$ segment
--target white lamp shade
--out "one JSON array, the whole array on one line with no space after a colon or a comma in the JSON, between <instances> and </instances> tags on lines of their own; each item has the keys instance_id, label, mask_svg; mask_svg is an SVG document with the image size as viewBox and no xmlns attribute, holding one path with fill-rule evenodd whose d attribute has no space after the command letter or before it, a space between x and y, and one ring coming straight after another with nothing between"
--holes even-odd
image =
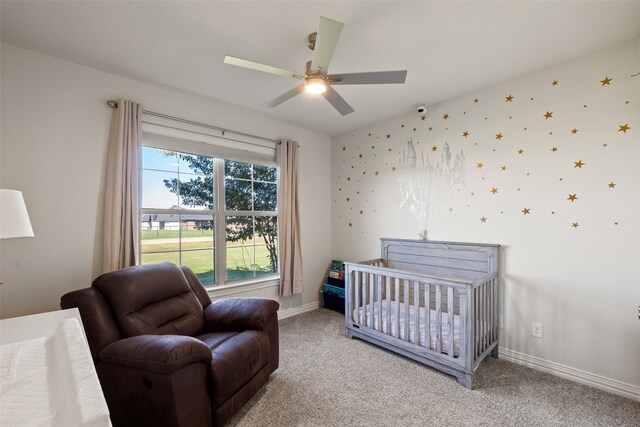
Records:
<instances>
[{"instance_id":1,"label":"white lamp shade","mask_svg":"<svg viewBox=\"0 0 640 427\"><path fill-rule=\"evenodd\" d=\"M30 237L34 236L22 193L16 190L0 189L0 239L4 239L26 237Z\"/></svg>"}]
</instances>

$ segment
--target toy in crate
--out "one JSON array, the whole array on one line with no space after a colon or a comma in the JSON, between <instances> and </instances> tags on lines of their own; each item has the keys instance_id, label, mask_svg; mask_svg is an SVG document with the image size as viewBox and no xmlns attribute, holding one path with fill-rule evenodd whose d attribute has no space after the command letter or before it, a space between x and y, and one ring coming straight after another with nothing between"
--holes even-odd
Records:
<instances>
[{"instance_id":1,"label":"toy in crate","mask_svg":"<svg viewBox=\"0 0 640 427\"><path fill-rule=\"evenodd\" d=\"M344 262L337 260L332 260L331 267L329 272L328 283L331 285L340 287L345 288L344 267Z\"/></svg>"},{"instance_id":2,"label":"toy in crate","mask_svg":"<svg viewBox=\"0 0 640 427\"><path fill-rule=\"evenodd\" d=\"M338 260L332 260L329 274L327 279L328 283L323 285L322 293L323 305L324 307L339 311L344 313L345 309L345 298L344 263Z\"/></svg>"}]
</instances>

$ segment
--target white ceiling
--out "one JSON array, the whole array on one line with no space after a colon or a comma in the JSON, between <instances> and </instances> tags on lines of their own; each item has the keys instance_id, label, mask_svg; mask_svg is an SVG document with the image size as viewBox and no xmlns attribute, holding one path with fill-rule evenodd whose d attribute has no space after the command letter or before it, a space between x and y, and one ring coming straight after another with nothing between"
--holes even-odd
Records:
<instances>
[{"instance_id":1,"label":"white ceiling","mask_svg":"<svg viewBox=\"0 0 640 427\"><path fill-rule=\"evenodd\" d=\"M306 1L288 2L266 1L187 2L183 1L83 2L42 1L1 1L1 41L116 74L179 89L257 111L283 121L330 135L342 133L393 116L412 111L421 103L432 104L524 74L532 72L640 36L640 1L560 2L496 2ZM299 84L298 80L225 65L222 58L227 54L303 73L305 64L313 54L306 46L306 35L317 30L320 15L345 23L329 72L334 73L408 69L407 82L403 85L340 86L336 88L356 111L342 118L323 98L300 95L273 109L265 108L262 104Z\"/></svg>"}]
</instances>

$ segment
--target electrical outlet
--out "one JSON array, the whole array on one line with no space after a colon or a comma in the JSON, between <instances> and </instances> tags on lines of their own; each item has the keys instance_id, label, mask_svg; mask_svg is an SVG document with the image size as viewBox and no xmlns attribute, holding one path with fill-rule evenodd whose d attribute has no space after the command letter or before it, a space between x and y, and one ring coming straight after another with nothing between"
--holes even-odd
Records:
<instances>
[{"instance_id":1,"label":"electrical outlet","mask_svg":"<svg viewBox=\"0 0 640 427\"><path fill-rule=\"evenodd\" d=\"M531 330L532 336L540 338L544 337L543 336L543 325L542 323L532 322L532 328Z\"/></svg>"}]
</instances>

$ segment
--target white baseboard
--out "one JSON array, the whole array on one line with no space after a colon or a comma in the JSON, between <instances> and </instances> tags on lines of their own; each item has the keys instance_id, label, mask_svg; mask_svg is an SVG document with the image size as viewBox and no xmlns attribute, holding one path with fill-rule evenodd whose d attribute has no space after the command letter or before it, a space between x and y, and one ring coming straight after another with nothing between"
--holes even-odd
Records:
<instances>
[{"instance_id":1,"label":"white baseboard","mask_svg":"<svg viewBox=\"0 0 640 427\"><path fill-rule=\"evenodd\" d=\"M290 317L318 309L320 306L320 302L316 301L297 307L294 307L278 311L278 319L281 320Z\"/></svg>"},{"instance_id":2,"label":"white baseboard","mask_svg":"<svg viewBox=\"0 0 640 427\"><path fill-rule=\"evenodd\" d=\"M499 350L499 358L511 362L567 379L596 388L640 402L640 387L602 376L561 364L500 347Z\"/></svg>"}]
</instances>

